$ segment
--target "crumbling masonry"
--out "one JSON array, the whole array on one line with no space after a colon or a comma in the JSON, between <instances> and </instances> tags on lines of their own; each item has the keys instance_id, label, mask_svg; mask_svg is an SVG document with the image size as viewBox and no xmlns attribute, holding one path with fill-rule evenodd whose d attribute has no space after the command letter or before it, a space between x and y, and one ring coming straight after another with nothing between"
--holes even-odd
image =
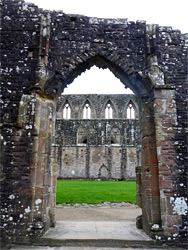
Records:
<instances>
[{"instance_id":1,"label":"crumbling masonry","mask_svg":"<svg viewBox=\"0 0 188 250\"><path fill-rule=\"evenodd\" d=\"M137 174L138 194L138 202L142 209L143 228L151 237L174 245L187 247L187 145L188 119L187 115L188 51L188 34L184 34L169 27L161 27L157 25L149 25L142 21L131 22L126 19L101 19L75 15L67 15L63 12L45 11L31 4L27 4L22 0L2 0L1 5L1 171L1 232L4 242L22 242L27 239L31 241L33 237L41 237L49 227L55 225L55 207L56 177L58 165L54 153L56 149L54 142L56 113L56 106L58 99L65 87L69 84L82 72L94 65L104 68L109 68L122 82L126 87L130 87L138 98L140 139L141 147L140 155L141 159L141 167Z\"/></svg>"}]
</instances>

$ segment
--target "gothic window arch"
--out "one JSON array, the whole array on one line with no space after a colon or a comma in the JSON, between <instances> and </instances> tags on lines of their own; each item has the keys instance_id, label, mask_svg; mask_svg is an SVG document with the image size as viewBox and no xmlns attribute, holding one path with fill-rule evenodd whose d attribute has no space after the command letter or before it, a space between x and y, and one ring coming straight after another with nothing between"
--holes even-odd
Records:
<instances>
[{"instance_id":1,"label":"gothic window arch","mask_svg":"<svg viewBox=\"0 0 188 250\"><path fill-rule=\"evenodd\" d=\"M84 106L83 109L83 119L91 119L91 106L89 102L90 101L86 101Z\"/></svg>"},{"instance_id":2,"label":"gothic window arch","mask_svg":"<svg viewBox=\"0 0 188 250\"><path fill-rule=\"evenodd\" d=\"M63 108L63 119L71 119L71 109L70 105L68 101L66 101Z\"/></svg>"},{"instance_id":3,"label":"gothic window arch","mask_svg":"<svg viewBox=\"0 0 188 250\"><path fill-rule=\"evenodd\" d=\"M105 119L113 119L113 114L114 112L112 104L110 101L108 101L105 108Z\"/></svg>"},{"instance_id":4,"label":"gothic window arch","mask_svg":"<svg viewBox=\"0 0 188 250\"><path fill-rule=\"evenodd\" d=\"M127 119L136 119L136 108L132 101L129 101L128 105L127 106L126 113Z\"/></svg>"},{"instance_id":5,"label":"gothic window arch","mask_svg":"<svg viewBox=\"0 0 188 250\"><path fill-rule=\"evenodd\" d=\"M103 163L99 169L98 178L103 179L108 179L110 176L110 172L108 168L107 169L107 165L106 167Z\"/></svg>"}]
</instances>

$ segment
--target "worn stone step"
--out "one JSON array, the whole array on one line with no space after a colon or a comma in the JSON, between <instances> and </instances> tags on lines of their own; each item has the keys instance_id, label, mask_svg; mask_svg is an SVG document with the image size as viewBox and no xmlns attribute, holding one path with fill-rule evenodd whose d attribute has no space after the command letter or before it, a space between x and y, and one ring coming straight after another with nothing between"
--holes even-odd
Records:
<instances>
[{"instance_id":1,"label":"worn stone step","mask_svg":"<svg viewBox=\"0 0 188 250\"><path fill-rule=\"evenodd\" d=\"M163 246L156 241L154 240L147 241L147 240L143 241L139 240L118 240L112 239L114 240L100 239L58 239L42 238L36 239L32 241L25 238L26 239L22 239L22 241L18 242L17 243L28 245L40 246L53 247L98 247L102 248L106 247L117 248L137 248L142 249L144 248L149 249L153 248L160 249L162 246L162 249L169 249L169 247L164 245Z\"/></svg>"}]
</instances>

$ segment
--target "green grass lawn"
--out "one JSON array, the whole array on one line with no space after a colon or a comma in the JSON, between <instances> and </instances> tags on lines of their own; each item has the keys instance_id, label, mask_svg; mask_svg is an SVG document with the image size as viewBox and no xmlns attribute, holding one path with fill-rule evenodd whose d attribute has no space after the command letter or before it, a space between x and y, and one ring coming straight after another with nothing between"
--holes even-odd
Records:
<instances>
[{"instance_id":1,"label":"green grass lawn","mask_svg":"<svg viewBox=\"0 0 188 250\"><path fill-rule=\"evenodd\" d=\"M57 185L56 202L57 204L66 203L99 203L107 201L108 202L128 202L136 204L136 181L92 181L72 180L58 180Z\"/></svg>"}]
</instances>

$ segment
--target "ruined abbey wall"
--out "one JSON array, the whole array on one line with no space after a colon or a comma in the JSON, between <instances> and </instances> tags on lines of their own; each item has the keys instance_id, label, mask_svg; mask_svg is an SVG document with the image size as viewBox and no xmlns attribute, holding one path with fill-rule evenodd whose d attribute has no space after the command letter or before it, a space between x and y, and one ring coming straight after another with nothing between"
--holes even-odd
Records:
<instances>
[{"instance_id":1,"label":"ruined abbey wall","mask_svg":"<svg viewBox=\"0 0 188 250\"><path fill-rule=\"evenodd\" d=\"M58 178L81 179L103 179L107 180L111 179L116 180L136 180L135 169L139 163L138 157L139 143L138 135L139 135L138 126L138 114L136 114L137 107L134 108L135 116L130 119L127 118L128 104L133 102L136 106L136 99L134 95L62 95L59 102L58 107L56 126L56 155L58 163ZM105 116L106 107L109 102L111 104L113 113L112 119L108 119ZM91 115L87 120L84 116L84 107L88 102L91 114ZM68 103L70 105L71 115L69 118L64 113L66 109L65 105Z\"/></svg>"},{"instance_id":2,"label":"ruined abbey wall","mask_svg":"<svg viewBox=\"0 0 188 250\"><path fill-rule=\"evenodd\" d=\"M58 166L55 156L55 131L56 109L58 98L67 84L71 83L79 74L94 65L104 68L109 68L122 82L126 87L130 87L138 98L141 152L141 167L138 173L140 186L139 191L139 203L142 208L143 228L150 236L158 240L169 244L186 246L187 238L187 136L188 119L187 115L188 51L188 35L168 27L162 27L158 25L150 25L142 21L133 22L126 19L109 19L93 18L77 15L68 15L60 11L51 11L43 10L32 4L27 4L22 0L2 0L0 4L1 9L1 113L1 159L0 170L1 190L1 234L3 238L2 243L17 242L32 241L32 237L40 237L51 226L55 225L55 210L56 170Z\"/></svg>"}]
</instances>

